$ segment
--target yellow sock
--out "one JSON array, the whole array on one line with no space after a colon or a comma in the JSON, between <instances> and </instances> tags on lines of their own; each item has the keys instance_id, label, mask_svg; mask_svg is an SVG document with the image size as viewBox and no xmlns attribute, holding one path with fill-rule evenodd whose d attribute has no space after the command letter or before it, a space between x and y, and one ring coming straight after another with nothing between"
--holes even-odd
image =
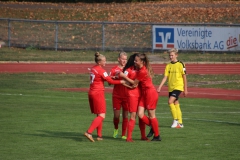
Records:
<instances>
[{"instance_id":1,"label":"yellow sock","mask_svg":"<svg viewBox=\"0 0 240 160\"><path fill-rule=\"evenodd\" d=\"M178 121L181 125L182 123L182 113L180 108L180 104L175 104L175 105L177 116Z\"/></svg>"},{"instance_id":2,"label":"yellow sock","mask_svg":"<svg viewBox=\"0 0 240 160\"><path fill-rule=\"evenodd\" d=\"M174 104L172 103L173 104L169 104L170 109L172 114L173 119L176 120L177 118L177 114L176 109Z\"/></svg>"}]
</instances>

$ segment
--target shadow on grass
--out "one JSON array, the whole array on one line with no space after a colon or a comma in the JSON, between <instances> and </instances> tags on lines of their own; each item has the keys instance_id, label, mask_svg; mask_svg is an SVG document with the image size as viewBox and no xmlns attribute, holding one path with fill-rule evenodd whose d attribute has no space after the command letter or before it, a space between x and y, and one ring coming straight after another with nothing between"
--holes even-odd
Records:
<instances>
[{"instance_id":1,"label":"shadow on grass","mask_svg":"<svg viewBox=\"0 0 240 160\"><path fill-rule=\"evenodd\" d=\"M159 123L159 127L160 129L163 128L171 128L171 125L161 125L161 123ZM113 122L108 120L104 120L104 123L108 123L112 124L112 128L113 126ZM137 121L136 119L135 126L135 127L139 127L138 119ZM150 128L150 127L146 125L146 130L147 132ZM121 129L122 124L120 121L119 126ZM170 123L171 123L171 122L170 121Z\"/></svg>"},{"instance_id":2,"label":"shadow on grass","mask_svg":"<svg viewBox=\"0 0 240 160\"><path fill-rule=\"evenodd\" d=\"M84 135L84 131L83 133L75 132L70 132L54 131L40 130L36 131L41 133L31 134L26 134L24 135L32 136L36 136L46 138L44 137L51 138L60 138L69 139L80 142L87 140L87 139ZM112 140L117 141L115 140L120 141L126 141L124 140L120 138L122 137L114 138L110 136L103 136L103 140L104 139ZM93 134L93 137L96 141L97 136L96 134Z\"/></svg>"},{"instance_id":3,"label":"shadow on grass","mask_svg":"<svg viewBox=\"0 0 240 160\"><path fill-rule=\"evenodd\" d=\"M84 136L84 135L77 132L69 132L55 131L39 130L37 131L41 133L31 134L25 134L31 136L45 137L58 138L71 139L77 141L82 141L82 140Z\"/></svg>"}]
</instances>

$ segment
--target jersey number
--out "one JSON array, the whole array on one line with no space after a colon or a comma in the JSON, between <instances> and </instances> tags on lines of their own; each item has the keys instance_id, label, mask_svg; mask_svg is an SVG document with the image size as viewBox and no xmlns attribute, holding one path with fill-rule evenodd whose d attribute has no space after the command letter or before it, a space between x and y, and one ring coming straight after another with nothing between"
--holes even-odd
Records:
<instances>
[{"instance_id":1,"label":"jersey number","mask_svg":"<svg viewBox=\"0 0 240 160\"><path fill-rule=\"evenodd\" d=\"M92 84L95 78L95 75L94 74L90 74L90 84Z\"/></svg>"}]
</instances>

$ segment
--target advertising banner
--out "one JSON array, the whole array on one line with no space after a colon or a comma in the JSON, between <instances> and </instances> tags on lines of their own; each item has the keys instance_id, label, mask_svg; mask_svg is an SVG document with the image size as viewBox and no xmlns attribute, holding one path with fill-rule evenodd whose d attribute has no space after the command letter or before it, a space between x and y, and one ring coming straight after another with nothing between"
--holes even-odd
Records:
<instances>
[{"instance_id":1,"label":"advertising banner","mask_svg":"<svg viewBox=\"0 0 240 160\"><path fill-rule=\"evenodd\" d=\"M153 49L164 49L177 48L180 50L184 50L205 51L240 51L240 27L217 27L195 26L190 27L182 26L162 26L154 25L152 29L153 35Z\"/></svg>"}]
</instances>

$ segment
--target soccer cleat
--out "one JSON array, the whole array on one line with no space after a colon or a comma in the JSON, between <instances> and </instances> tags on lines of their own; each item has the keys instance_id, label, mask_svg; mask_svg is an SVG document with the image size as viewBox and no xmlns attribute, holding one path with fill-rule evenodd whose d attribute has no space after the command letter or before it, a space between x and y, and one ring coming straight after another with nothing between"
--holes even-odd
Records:
<instances>
[{"instance_id":1,"label":"soccer cleat","mask_svg":"<svg viewBox=\"0 0 240 160\"><path fill-rule=\"evenodd\" d=\"M90 134L86 132L84 134L91 142L95 142L91 134Z\"/></svg>"},{"instance_id":2,"label":"soccer cleat","mask_svg":"<svg viewBox=\"0 0 240 160\"><path fill-rule=\"evenodd\" d=\"M147 136L148 138L152 137L154 133L152 127L151 127L149 132Z\"/></svg>"},{"instance_id":3,"label":"soccer cleat","mask_svg":"<svg viewBox=\"0 0 240 160\"><path fill-rule=\"evenodd\" d=\"M154 137L153 138L151 141L161 141L161 138L159 134L158 136Z\"/></svg>"},{"instance_id":4,"label":"soccer cleat","mask_svg":"<svg viewBox=\"0 0 240 160\"><path fill-rule=\"evenodd\" d=\"M146 137L142 137L141 140L144 141L145 141L149 142L150 140Z\"/></svg>"},{"instance_id":5,"label":"soccer cleat","mask_svg":"<svg viewBox=\"0 0 240 160\"><path fill-rule=\"evenodd\" d=\"M97 141L102 141L104 139L101 137L97 137Z\"/></svg>"},{"instance_id":6,"label":"soccer cleat","mask_svg":"<svg viewBox=\"0 0 240 160\"><path fill-rule=\"evenodd\" d=\"M128 138L125 136L120 137L125 140Z\"/></svg>"},{"instance_id":7,"label":"soccer cleat","mask_svg":"<svg viewBox=\"0 0 240 160\"><path fill-rule=\"evenodd\" d=\"M117 138L118 136L118 129L114 129L113 138Z\"/></svg>"},{"instance_id":8,"label":"soccer cleat","mask_svg":"<svg viewBox=\"0 0 240 160\"><path fill-rule=\"evenodd\" d=\"M126 142L135 142L131 139L126 139Z\"/></svg>"},{"instance_id":9,"label":"soccer cleat","mask_svg":"<svg viewBox=\"0 0 240 160\"><path fill-rule=\"evenodd\" d=\"M177 127L175 128L183 128L184 127L183 124L178 123Z\"/></svg>"},{"instance_id":10,"label":"soccer cleat","mask_svg":"<svg viewBox=\"0 0 240 160\"><path fill-rule=\"evenodd\" d=\"M171 128L176 128L178 124L178 121L176 120L174 120L172 125Z\"/></svg>"}]
</instances>

